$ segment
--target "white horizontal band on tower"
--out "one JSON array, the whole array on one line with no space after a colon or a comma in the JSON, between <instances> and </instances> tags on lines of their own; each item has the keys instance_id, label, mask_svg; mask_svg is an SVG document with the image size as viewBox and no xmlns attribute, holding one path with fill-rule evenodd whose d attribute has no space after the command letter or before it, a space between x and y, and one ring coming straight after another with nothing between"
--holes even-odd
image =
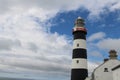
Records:
<instances>
[{"instance_id":1,"label":"white horizontal band on tower","mask_svg":"<svg viewBox=\"0 0 120 80\"><path fill-rule=\"evenodd\" d=\"M87 59L75 58L77 59L72 59L72 69L87 69Z\"/></svg>"},{"instance_id":2,"label":"white horizontal band on tower","mask_svg":"<svg viewBox=\"0 0 120 80\"><path fill-rule=\"evenodd\" d=\"M73 49L80 48L86 49L86 40L82 39L75 39L73 43Z\"/></svg>"}]
</instances>

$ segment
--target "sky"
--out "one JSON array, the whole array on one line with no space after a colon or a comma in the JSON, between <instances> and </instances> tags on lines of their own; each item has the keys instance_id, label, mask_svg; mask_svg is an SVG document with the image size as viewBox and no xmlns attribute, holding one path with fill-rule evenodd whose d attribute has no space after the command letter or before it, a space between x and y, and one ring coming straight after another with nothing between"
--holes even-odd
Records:
<instances>
[{"instance_id":1,"label":"sky","mask_svg":"<svg viewBox=\"0 0 120 80\"><path fill-rule=\"evenodd\" d=\"M104 58L108 58L109 54L108 55L109 50L114 49L118 52L118 59L120 59L120 31L119 33L120 27L119 28L120 22L120 0L65 0L0 0L0 77L15 78L21 78L37 80L70 80L70 75L72 55L72 45L73 41L72 28L74 27L74 23L78 16L82 17L85 20L87 32L87 41L86 39L87 44L88 66L89 73L90 75L93 70L93 69L102 63Z\"/></svg>"}]
</instances>

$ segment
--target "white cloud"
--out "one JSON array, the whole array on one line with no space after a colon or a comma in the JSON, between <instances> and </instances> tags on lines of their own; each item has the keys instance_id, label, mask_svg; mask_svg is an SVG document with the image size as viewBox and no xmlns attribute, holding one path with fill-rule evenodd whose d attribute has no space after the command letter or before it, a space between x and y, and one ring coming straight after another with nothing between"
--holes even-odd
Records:
<instances>
[{"instance_id":1,"label":"white cloud","mask_svg":"<svg viewBox=\"0 0 120 80\"><path fill-rule=\"evenodd\" d=\"M96 0L88 1L90 0L85 0L84 2L84 6L89 12L90 10L90 13L88 17L91 21L92 20L96 21L96 20L101 18L100 15L102 14L106 14L112 11L116 10L117 9L113 7L118 5L119 2L120 4L120 1L118 0ZM120 7L117 7L117 8L119 11Z\"/></svg>"},{"instance_id":2,"label":"white cloud","mask_svg":"<svg viewBox=\"0 0 120 80\"><path fill-rule=\"evenodd\" d=\"M115 2L111 8L110 10L112 11L119 10L120 8L120 2Z\"/></svg>"},{"instance_id":3,"label":"white cloud","mask_svg":"<svg viewBox=\"0 0 120 80\"><path fill-rule=\"evenodd\" d=\"M104 39L98 42L97 45L100 49L105 49L109 50L114 49L118 51L120 51L120 47L119 49L120 45L120 39L117 39L107 38L105 39Z\"/></svg>"},{"instance_id":4,"label":"white cloud","mask_svg":"<svg viewBox=\"0 0 120 80\"><path fill-rule=\"evenodd\" d=\"M92 34L89 38L88 36L88 41L92 41L104 39L103 38L107 35L103 32L99 32Z\"/></svg>"},{"instance_id":5,"label":"white cloud","mask_svg":"<svg viewBox=\"0 0 120 80\"><path fill-rule=\"evenodd\" d=\"M119 0L103 0L105 1L97 0L91 0L93 1L87 0L58 0L60 1L52 0L4 0L0 0L0 46L1 44L0 48L0 66L5 66L0 69L7 73L14 72L22 75L24 71L25 73L30 75L32 75L28 72L31 71L35 73L55 74L65 75L69 75L70 66L71 60L71 51L72 49L70 44L69 41L65 35L60 35L57 33L48 33L47 29L48 30L49 30L52 24L48 21L57 15L57 13L67 11L76 10L79 8L83 8L87 9L90 13L89 16L98 16L105 11L104 8L106 7L112 11L116 10L114 9L119 9L118 3L120 2ZM100 32L89 37L88 41L92 41L104 38L105 34L101 32ZM104 46L103 44L99 42L98 46L101 48L100 45ZM64 23L64 20L60 20L63 21ZM49 72L45 71L48 70ZM98 5L95 4L100 4Z\"/></svg>"},{"instance_id":6,"label":"white cloud","mask_svg":"<svg viewBox=\"0 0 120 80\"><path fill-rule=\"evenodd\" d=\"M65 35L60 35L57 33L48 33L47 30L50 26L46 26L48 22L46 21L51 18L46 16L50 14L48 13L44 14L40 13L40 16L38 15L39 13L31 14L29 11L24 13L18 14L14 14L14 16L11 14L7 16L6 17L6 13L3 18L3 21L0 22L0 24L2 28L0 28L0 45L1 43L0 50L0 64L5 66L7 67L7 70L5 67L1 67L1 70L4 70L4 72L1 72L1 74L5 72L9 74L10 72L14 72L14 70L16 74L20 74L21 77L24 77L23 72L25 72L27 69L27 75L32 75L28 73L30 71L42 74L43 72L45 77L46 74L51 74L49 75L53 76L53 74L57 74L61 76L61 77L65 75L68 76L69 74L71 58L70 57L71 49L72 49L70 44L69 41ZM18 68L16 70L12 68L11 67ZM38 76L38 75L35 77L43 77L43 76ZM23 69L21 72L21 68ZM8 67L6 66L10 66L10 67ZM34 75L36 74L31 74ZM6 77L8 76L7 74ZM62 63L62 67L61 65Z\"/></svg>"}]
</instances>

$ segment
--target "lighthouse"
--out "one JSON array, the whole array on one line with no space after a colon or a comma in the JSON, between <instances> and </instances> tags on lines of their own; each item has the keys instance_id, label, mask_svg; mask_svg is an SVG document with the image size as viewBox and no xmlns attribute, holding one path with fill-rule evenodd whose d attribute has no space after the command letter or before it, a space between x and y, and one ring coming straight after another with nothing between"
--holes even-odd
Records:
<instances>
[{"instance_id":1,"label":"lighthouse","mask_svg":"<svg viewBox=\"0 0 120 80\"><path fill-rule=\"evenodd\" d=\"M87 62L87 57L86 42L86 37L87 31L85 27L85 24L84 19L83 19L80 17L79 16L75 22L74 28L73 29L73 33L72 31L73 35L73 39L74 39L73 43L73 47L72 60L72 65L71 76L71 80L85 80L86 77L88 77Z\"/></svg>"}]
</instances>

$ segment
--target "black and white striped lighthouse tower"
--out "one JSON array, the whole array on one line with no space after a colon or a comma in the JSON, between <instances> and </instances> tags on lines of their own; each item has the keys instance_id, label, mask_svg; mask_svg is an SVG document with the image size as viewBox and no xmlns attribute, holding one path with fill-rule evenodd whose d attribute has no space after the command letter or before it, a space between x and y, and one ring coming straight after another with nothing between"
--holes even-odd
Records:
<instances>
[{"instance_id":1,"label":"black and white striped lighthouse tower","mask_svg":"<svg viewBox=\"0 0 120 80\"><path fill-rule=\"evenodd\" d=\"M86 37L87 31L84 25L85 25L84 19L80 18L82 17L77 17L79 18L75 21L75 25L73 29L73 37L74 35L73 47L72 62L71 78L71 80L86 80L84 79L88 76L87 63L87 57L86 42Z\"/></svg>"}]
</instances>

